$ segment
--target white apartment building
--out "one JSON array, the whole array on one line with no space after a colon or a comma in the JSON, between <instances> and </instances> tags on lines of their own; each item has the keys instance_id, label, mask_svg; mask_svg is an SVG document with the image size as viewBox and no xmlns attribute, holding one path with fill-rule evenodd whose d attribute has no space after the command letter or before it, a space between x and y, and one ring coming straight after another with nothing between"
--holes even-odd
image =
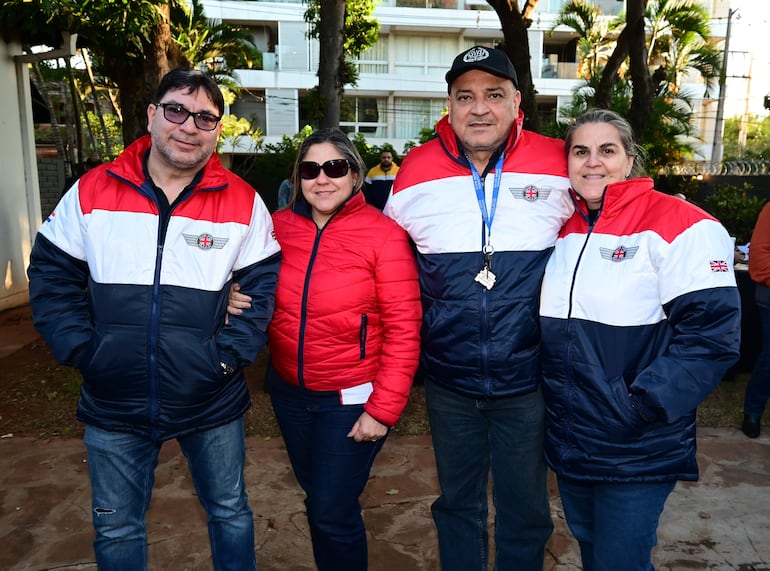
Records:
<instances>
[{"instance_id":1,"label":"white apartment building","mask_svg":"<svg viewBox=\"0 0 770 571\"><path fill-rule=\"evenodd\" d=\"M444 76L456 54L475 44L492 45L503 38L497 15L484 0L383 0L373 12L381 27L379 41L357 60L359 79L356 87L346 86L341 128L350 133L363 133L370 144L380 145L388 141L400 152L406 142L417 140L422 129L433 127L445 107L447 90ZM307 37L308 26L304 20L305 5L299 0L275 1L203 0L206 16L252 29L257 46L263 53L263 70L238 70L242 93L228 111L240 117L254 117L268 144L276 142L284 135L293 135L310 122L305 111L304 97L317 83L319 43ZM564 0L540 0L533 15L533 23L528 31L533 79L537 93L537 109L542 118L555 118L559 108L569 102L573 90L582 83L577 76L577 35L565 27L550 32ZM717 99L696 99L695 115L700 136L696 143L705 160L710 159ZM724 37L725 24L718 16L727 14L730 0L703 0L714 15L714 35ZM592 0L606 14L618 14L626 6L622 0ZM223 148L224 153L253 152L247 141ZM703 84L690 91L702 96Z\"/></svg>"}]
</instances>

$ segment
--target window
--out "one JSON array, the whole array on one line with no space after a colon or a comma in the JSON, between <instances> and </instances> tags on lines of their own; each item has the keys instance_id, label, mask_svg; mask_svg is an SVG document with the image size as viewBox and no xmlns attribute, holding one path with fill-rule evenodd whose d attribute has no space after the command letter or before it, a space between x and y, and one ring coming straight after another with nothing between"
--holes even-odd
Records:
<instances>
[{"instance_id":1,"label":"window","mask_svg":"<svg viewBox=\"0 0 770 571\"><path fill-rule=\"evenodd\" d=\"M451 62L452 58L456 55L457 39L448 37L431 37L400 35L393 38L395 54L393 68L395 74L404 75L413 77L421 75L443 76L447 70L447 61Z\"/></svg>"},{"instance_id":2,"label":"window","mask_svg":"<svg viewBox=\"0 0 770 571\"><path fill-rule=\"evenodd\" d=\"M433 129L437 121L441 118L446 107L446 99L412 98L399 98L395 99L394 119L395 133L396 138L419 139L421 130L426 129Z\"/></svg>"},{"instance_id":3,"label":"window","mask_svg":"<svg viewBox=\"0 0 770 571\"><path fill-rule=\"evenodd\" d=\"M378 137L387 137L387 99L372 97L343 97L341 104L340 123L340 129L347 133L354 133L358 132Z\"/></svg>"},{"instance_id":4,"label":"window","mask_svg":"<svg viewBox=\"0 0 770 571\"><path fill-rule=\"evenodd\" d=\"M363 53L354 62L357 66L359 73L388 74L388 36L380 36L378 42L369 48Z\"/></svg>"}]
</instances>

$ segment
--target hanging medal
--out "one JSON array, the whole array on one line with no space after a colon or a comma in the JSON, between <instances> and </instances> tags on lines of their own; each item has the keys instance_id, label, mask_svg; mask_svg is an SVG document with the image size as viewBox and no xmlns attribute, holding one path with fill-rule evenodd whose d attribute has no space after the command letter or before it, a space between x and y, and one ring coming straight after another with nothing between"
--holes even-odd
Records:
<instances>
[{"instance_id":1,"label":"hanging medal","mask_svg":"<svg viewBox=\"0 0 770 571\"><path fill-rule=\"evenodd\" d=\"M504 153L501 154L496 164L492 193L491 207L488 212L486 202L484 184L480 176L473 163L469 160L475 190L479 206L483 219L485 227L485 242L482 248L482 252L484 256L484 265L474 279L489 291L495 285L496 277L492 270L492 256L494 252L494 248L491 243L491 234L492 224L494 219L499 192L504 158Z\"/></svg>"}]
</instances>

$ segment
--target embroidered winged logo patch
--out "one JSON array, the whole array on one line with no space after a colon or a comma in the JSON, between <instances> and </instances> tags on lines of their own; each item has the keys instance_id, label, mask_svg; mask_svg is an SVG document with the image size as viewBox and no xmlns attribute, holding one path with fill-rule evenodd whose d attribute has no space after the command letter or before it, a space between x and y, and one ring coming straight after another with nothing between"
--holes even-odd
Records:
<instances>
[{"instance_id":1,"label":"embroidered winged logo patch","mask_svg":"<svg viewBox=\"0 0 770 571\"><path fill-rule=\"evenodd\" d=\"M534 185L528 185L522 188L508 188L516 200L517 199L523 199L530 202L536 201L540 199L547 200L552 190L550 187L538 187Z\"/></svg>"},{"instance_id":2,"label":"embroidered winged logo patch","mask_svg":"<svg viewBox=\"0 0 770 571\"><path fill-rule=\"evenodd\" d=\"M187 234L183 234L186 244L190 246L195 246L202 250L221 249L226 245L230 238L218 238L206 233L197 235Z\"/></svg>"},{"instance_id":3,"label":"embroidered winged logo patch","mask_svg":"<svg viewBox=\"0 0 770 571\"><path fill-rule=\"evenodd\" d=\"M632 259L635 255L639 248L639 246L627 247L621 245L613 249L600 247L599 249L602 258L606 260L610 260L614 262L621 262L627 259Z\"/></svg>"}]
</instances>

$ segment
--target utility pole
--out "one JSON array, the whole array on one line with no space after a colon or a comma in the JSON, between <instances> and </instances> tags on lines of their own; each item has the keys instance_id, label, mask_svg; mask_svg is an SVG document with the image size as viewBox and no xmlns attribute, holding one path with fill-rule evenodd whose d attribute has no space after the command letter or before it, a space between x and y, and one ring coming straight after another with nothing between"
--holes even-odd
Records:
<instances>
[{"instance_id":1,"label":"utility pole","mask_svg":"<svg viewBox=\"0 0 770 571\"><path fill-rule=\"evenodd\" d=\"M728 59L732 17L738 10L730 8L728 12L726 35L724 46L723 59L720 72L719 87L719 95L712 148L711 160L712 172L719 168L722 160L723 150L723 120L726 91L727 65Z\"/></svg>"}]
</instances>

